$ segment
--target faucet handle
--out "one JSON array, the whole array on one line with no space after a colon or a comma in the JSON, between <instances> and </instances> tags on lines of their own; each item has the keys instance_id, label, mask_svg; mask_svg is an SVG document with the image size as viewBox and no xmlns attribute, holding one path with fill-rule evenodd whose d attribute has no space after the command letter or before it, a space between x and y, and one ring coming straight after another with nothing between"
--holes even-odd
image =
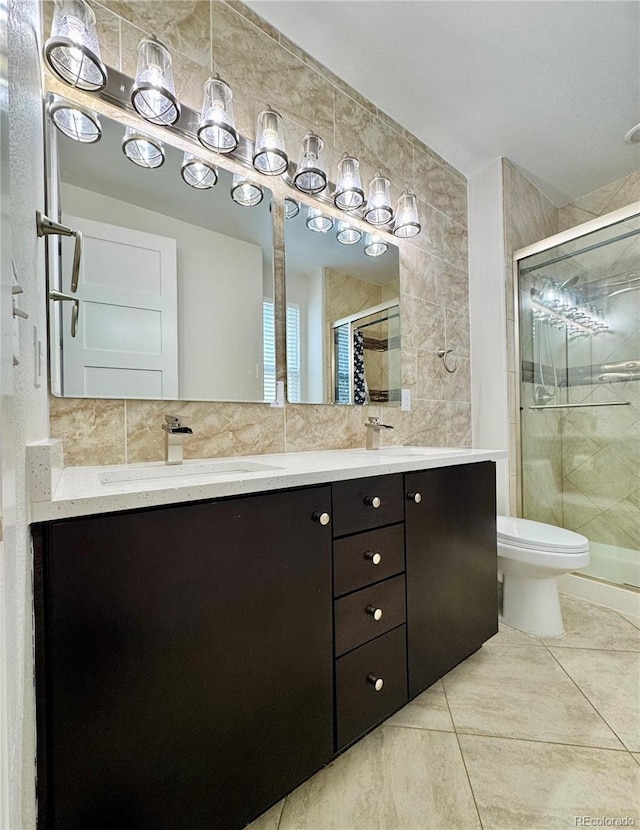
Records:
<instances>
[{"instance_id":1,"label":"faucet handle","mask_svg":"<svg viewBox=\"0 0 640 830\"><path fill-rule=\"evenodd\" d=\"M170 415L165 415L165 422L168 426L178 428L184 426L183 419L182 421L182 416Z\"/></svg>"}]
</instances>

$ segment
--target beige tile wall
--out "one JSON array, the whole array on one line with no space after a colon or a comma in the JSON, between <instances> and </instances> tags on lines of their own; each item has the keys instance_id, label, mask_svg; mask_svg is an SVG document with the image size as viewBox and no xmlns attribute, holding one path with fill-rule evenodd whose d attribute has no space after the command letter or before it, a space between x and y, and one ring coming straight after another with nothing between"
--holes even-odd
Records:
<instances>
[{"instance_id":1,"label":"beige tile wall","mask_svg":"<svg viewBox=\"0 0 640 830\"><path fill-rule=\"evenodd\" d=\"M239 130L252 136L256 115L268 102L284 115L285 134L290 154L296 157L298 142L307 129L317 130L325 141L331 170L345 150L359 157L365 181L378 170L391 176L394 200L404 185L412 185L419 199L423 234L401 246L402 384L412 390L413 410L408 413L386 408L384 418L396 427L388 441L432 445L471 445L471 424L468 298L467 197L466 179L443 159L241 3L204 0L176 0L93 3L105 62L134 75L138 39L153 33L171 48L178 96L189 106L200 109L203 83L214 70L232 85ZM51 435L64 439L66 464L103 464L162 459L162 415L177 408L190 419L196 434L184 444L186 456L195 457L358 446L364 443L363 423L368 414L378 414L378 408L290 405L278 410L262 404L70 400L51 399ZM284 294L284 240L281 204L274 205L276 261L276 320L283 324ZM434 354L439 347L454 348L461 370L449 377ZM279 378L285 378L284 342L278 339ZM51 18L51 2L45 2L45 32Z\"/></svg>"},{"instance_id":2,"label":"beige tile wall","mask_svg":"<svg viewBox=\"0 0 640 830\"><path fill-rule=\"evenodd\" d=\"M512 515L523 515L519 472L517 468L517 411L516 392L519 375L515 357L514 289L512 259L515 251L553 235L558 231L558 210L518 168L507 160L503 159L504 228L505 246L505 278L507 309L506 321L507 337L508 399L510 432L509 452L510 458L510 502ZM527 516L546 522L558 517L551 506L556 504L562 507L562 470L561 453L556 451L559 445L559 431L551 413L541 413L552 418L543 423L533 420L529 425L537 434L539 441L539 454L531 458L527 452L524 462L537 486L528 488Z\"/></svg>"},{"instance_id":3,"label":"beige tile wall","mask_svg":"<svg viewBox=\"0 0 640 830\"><path fill-rule=\"evenodd\" d=\"M640 201L640 171L639 171L607 185L559 208L558 215L558 231L562 231L624 207L635 201Z\"/></svg>"}]
</instances>

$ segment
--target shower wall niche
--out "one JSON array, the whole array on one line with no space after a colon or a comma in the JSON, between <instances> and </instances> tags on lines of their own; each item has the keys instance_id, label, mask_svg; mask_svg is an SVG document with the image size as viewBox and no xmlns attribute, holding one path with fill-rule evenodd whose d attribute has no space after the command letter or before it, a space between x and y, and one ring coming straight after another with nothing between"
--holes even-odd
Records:
<instances>
[{"instance_id":1,"label":"shower wall niche","mask_svg":"<svg viewBox=\"0 0 640 830\"><path fill-rule=\"evenodd\" d=\"M640 588L640 204L633 214L593 231L568 240L566 234L535 246L537 252L517 258L520 343L520 452L523 516L580 532L591 540L591 564L585 573L612 582Z\"/></svg>"}]
</instances>

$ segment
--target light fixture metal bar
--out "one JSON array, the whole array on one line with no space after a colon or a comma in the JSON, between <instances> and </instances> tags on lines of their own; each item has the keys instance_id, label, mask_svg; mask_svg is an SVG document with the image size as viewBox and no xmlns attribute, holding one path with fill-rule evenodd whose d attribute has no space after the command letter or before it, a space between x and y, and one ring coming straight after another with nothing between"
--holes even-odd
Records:
<instances>
[{"instance_id":1,"label":"light fixture metal bar","mask_svg":"<svg viewBox=\"0 0 640 830\"><path fill-rule=\"evenodd\" d=\"M393 219L385 225L373 226L364 219L364 207L351 212L343 211L336 208L333 199L335 184L330 179L324 192L314 195L310 201L305 201L305 194L296 188L293 180L297 169L297 163L290 159L288 169L284 174L278 177L297 195L291 197L305 204L319 203L332 209L335 218L360 220L371 233L388 235L395 244L397 243L393 234ZM131 93L136 79L107 65L107 84L103 89L90 93L90 95L140 118L131 102ZM180 116L175 124L161 126L162 132L172 133L193 143L195 148L203 148L197 138L197 129L201 114L180 102ZM239 132L239 143L236 149L228 153L215 155L224 156L257 173L253 165L254 141ZM72 92L65 92L56 85L55 94L73 100ZM192 151L197 155L198 149ZM270 183L264 185L271 187Z\"/></svg>"}]
</instances>

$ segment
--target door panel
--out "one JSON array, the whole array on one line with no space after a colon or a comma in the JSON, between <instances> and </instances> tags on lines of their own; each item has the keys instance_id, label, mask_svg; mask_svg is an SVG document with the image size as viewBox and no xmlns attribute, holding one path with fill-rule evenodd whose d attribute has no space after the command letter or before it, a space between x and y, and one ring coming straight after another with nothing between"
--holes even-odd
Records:
<instances>
[{"instance_id":1,"label":"door panel","mask_svg":"<svg viewBox=\"0 0 640 830\"><path fill-rule=\"evenodd\" d=\"M333 671L331 605L331 531L312 520L312 513L331 510L329 487L54 523L45 564L46 758L39 757L41 826L56 830L108 829L201 830L240 828L331 759L333 747Z\"/></svg>"},{"instance_id":2,"label":"door panel","mask_svg":"<svg viewBox=\"0 0 640 830\"><path fill-rule=\"evenodd\" d=\"M406 492L420 492L423 500L417 504L411 500L406 501L406 557L409 687L410 699L417 695L477 649L497 631L497 554L496 533L495 466L492 461L423 471L405 475Z\"/></svg>"}]
</instances>

